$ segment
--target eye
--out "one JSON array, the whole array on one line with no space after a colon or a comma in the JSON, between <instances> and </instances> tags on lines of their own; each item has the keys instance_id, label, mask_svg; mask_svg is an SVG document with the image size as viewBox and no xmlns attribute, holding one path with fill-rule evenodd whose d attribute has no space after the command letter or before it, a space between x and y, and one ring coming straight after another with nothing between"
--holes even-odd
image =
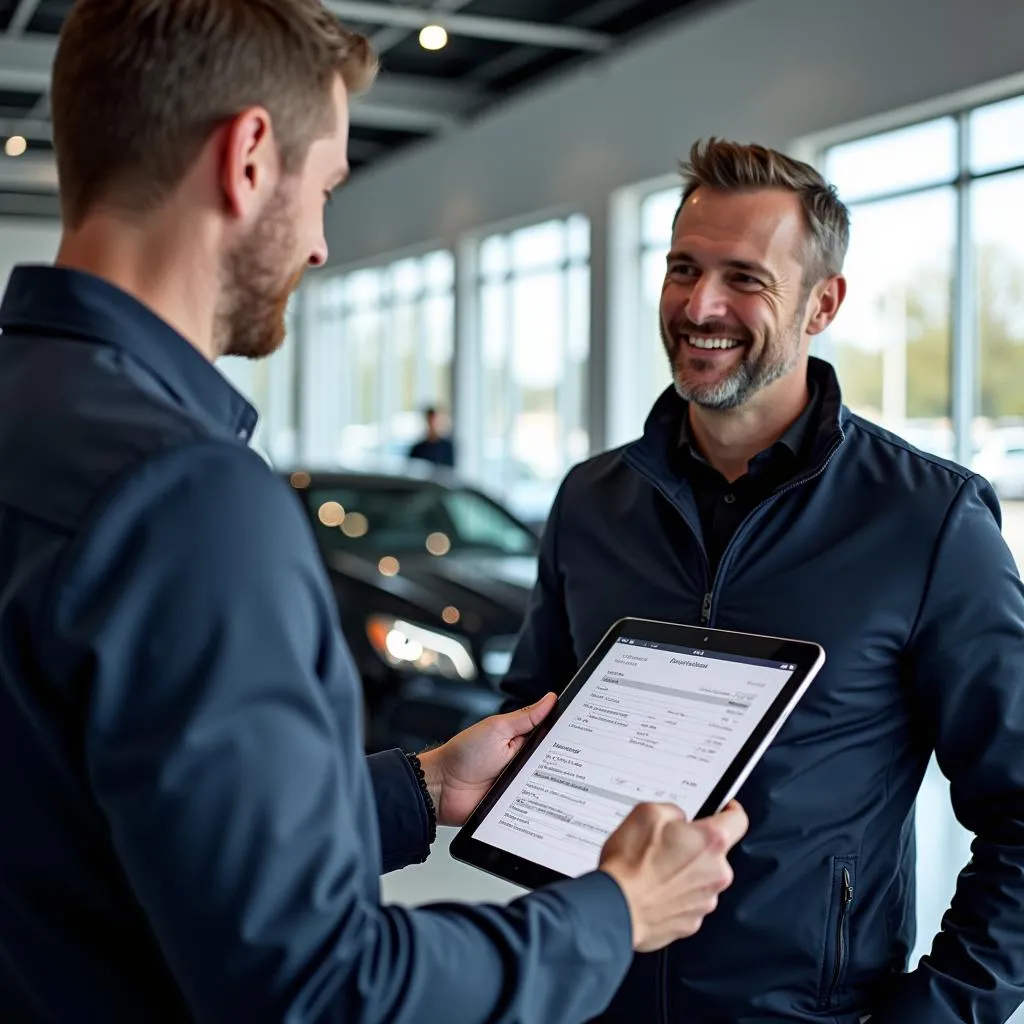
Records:
<instances>
[{"instance_id":1,"label":"eye","mask_svg":"<svg viewBox=\"0 0 1024 1024\"><path fill-rule=\"evenodd\" d=\"M699 276L699 272L698 268L691 264L685 263L670 263L668 267L668 273L674 277L691 278Z\"/></svg>"},{"instance_id":2,"label":"eye","mask_svg":"<svg viewBox=\"0 0 1024 1024\"><path fill-rule=\"evenodd\" d=\"M745 290L752 290L764 287L764 283L756 277L746 274L741 273L734 275L733 280L736 285Z\"/></svg>"}]
</instances>

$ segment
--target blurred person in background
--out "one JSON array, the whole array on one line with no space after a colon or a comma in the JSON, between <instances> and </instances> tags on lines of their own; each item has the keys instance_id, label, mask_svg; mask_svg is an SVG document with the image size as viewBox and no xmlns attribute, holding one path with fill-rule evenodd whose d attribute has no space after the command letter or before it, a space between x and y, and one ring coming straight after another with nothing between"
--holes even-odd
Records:
<instances>
[{"instance_id":1,"label":"blurred person in background","mask_svg":"<svg viewBox=\"0 0 1024 1024\"><path fill-rule=\"evenodd\" d=\"M414 444L410 449L408 455L410 459L424 460L439 466L453 468L455 464L454 444L450 437L450 429L445 429L447 425L442 423L442 415L435 407L428 407L423 412L426 431L425 436Z\"/></svg>"}]
</instances>

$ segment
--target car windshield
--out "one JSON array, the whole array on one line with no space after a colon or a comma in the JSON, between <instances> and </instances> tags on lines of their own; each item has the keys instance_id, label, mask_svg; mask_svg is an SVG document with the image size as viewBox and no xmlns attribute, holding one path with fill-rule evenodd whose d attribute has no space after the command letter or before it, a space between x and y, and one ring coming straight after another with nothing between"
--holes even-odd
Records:
<instances>
[{"instance_id":1,"label":"car windshield","mask_svg":"<svg viewBox=\"0 0 1024 1024\"><path fill-rule=\"evenodd\" d=\"M312 487L307 496L316 521L319 541L327 551L348 551L369 557L421 553L439 556L462 552L501 555L536 555L538 543L536 535L516 520L498 504L473 490L448 489L430 483L418 488L400 484L354 482L332 487Z\"/></svg>"}]
</instances>

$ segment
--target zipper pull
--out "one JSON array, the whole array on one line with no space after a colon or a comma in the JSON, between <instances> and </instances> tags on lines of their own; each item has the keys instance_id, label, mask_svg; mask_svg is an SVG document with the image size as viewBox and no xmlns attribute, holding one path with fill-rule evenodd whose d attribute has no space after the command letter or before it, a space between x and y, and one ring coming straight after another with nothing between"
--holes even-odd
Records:
<instances>
[{"instance_id":1,"label":"zipper pull","mask_svg":"<svg viewBox=\"0 0 1024 1024\"><path fill-rule=\"evenodd\" d=\"M854 890L851 881L850 874L848 868L844 867L842 875L843 881L843 890L842 895L844 906L847 906L852 903L854 896Z\"/></svg>"},{"instance_id":2,"label":"zipper pull","mask_svg":"<svg viewBox=\"0 0 1024 1024\"><path fill-rule=\"evenodd\" d=\"M709 592L704 595L701 613L701 626L708 626L710 621L712 598L712 594Z\"/></svg>"}]
</instances>

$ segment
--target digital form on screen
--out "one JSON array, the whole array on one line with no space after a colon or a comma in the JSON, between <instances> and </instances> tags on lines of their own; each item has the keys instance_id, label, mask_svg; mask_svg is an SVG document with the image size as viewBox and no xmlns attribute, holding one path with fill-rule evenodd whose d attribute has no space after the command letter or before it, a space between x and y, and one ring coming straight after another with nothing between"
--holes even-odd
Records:
<instances>
[{"instance_id":1,"label":"digital form on screen","mask_svg":"<svg viewBox=\"0 0 1024 1024\"><path fill-rule=\"evenodd\" d=\"M674 802L693 818L791 677L795 666L620 637L475 831L478 840L572 877L596 869L603 842L637 802Z\"/></svg>"}]
</instances>

